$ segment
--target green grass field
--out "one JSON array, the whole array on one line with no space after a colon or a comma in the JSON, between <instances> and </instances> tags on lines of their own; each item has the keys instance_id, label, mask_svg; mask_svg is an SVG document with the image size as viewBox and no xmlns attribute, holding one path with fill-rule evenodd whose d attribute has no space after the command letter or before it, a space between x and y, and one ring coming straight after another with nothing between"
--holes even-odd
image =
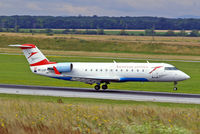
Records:
<instances>
[{"instance_id":1,"label":"green grass field","mask_svg":"<svg viewBox=\"0 0 200 134\"><path fill-rule=\"evenodd\" d=\"M138 36L143 35L144 37L145 33L145 30L131 30L125 29L125 32L129 35L133 35ZM46 31L46 29L20 29L19 32L24 33L31 33L31 31L35 33L45 33ZM106 35L120 35L120 31L122 30L118 29L112 30L106 29L104 31L105 36ZM166 36L168 30L155 30L155 35L158 36ZM50 29L56 34L62 34L65 29ZM96 31L99 29L74 29L80 33L81 32L83 32L87 30L92 31ZM178 36L178 35L181 36L178 33L182 31L178 30L174 30L175 35ZM9 29L14 32L15 30L12 28ZM186 31L186 33L189 33L189 31Z\"/></svg>"},{"instance_id":2,"label":"green grass field","mask_svg":"<svg viewBox=\"0 0 200 134\"><path fill-rule=\"evenodd\" d=\"M112 134L125 133L129 134L134 133L157 134L167 134L171 133L178 134L198 134L200 131L200 117L199 119L200 111L200 105L188 104L157 103L153 102L120 101L116 100L93 99L81 98L70 98L60 97L42 96L18 95L0 94L0 133L5 134L16 133L16 129L21 134L50 133L48 134L63 133L80 134L85 133L92 134L101 133L105 134L110 133ZM91 87L91 86L78 82L73 82L58 80L36 75L30 72L28 63L23 55L12 55L0 54L0 59L1 63L0 70L1 77L0 78L0 83L13 84L38 85L59 86L82 87ZM200 93L198 89L199 74L198 70L200 63L169 62L191 75L192 79L181 83L179 85L181 89L177 92L194 93ZM110 85L111 88L119 89L153 91L163 91L172 92L173 83L121 83L117 84L115 83ZM88 62L112 62L112 59L75 57L53 56L48 56L49 60L60 62L81 62L79 61ZM146 62L139 60L135 61L131 60L127 60L115 60L118 62Z\"/></svg>"},{"instance_id":3,"label":"green grass field","mask_svg":"<svg viewBox=\"0 0 200 134\"><path fill-rule=\"evenodd\" d=\"M59 80L46 77L33 74L30 70L29 67L28 63L23 55L7 55L1 54L0 57L1 64L0 68L0 72L1 76L0 79L0 83L11 84L37 85L50 86L71 87L80 87L93 88L93 86L85 84L86 83L67 81ZM166 62L174 65L181 70L185 72L192 77L191 78L191 79L181 82L179 82L178 86L179 90L177 91L173 91L173 83L159 82L143 82L145 83L138 82L116 83L111 83L109 86L110 89L136 90L145 91L171 92L192 93L200 93L199 77L199 73L200 63L196 63L176 62ZM50 56L47 58L51 61L62 62L112 62L112 59L97 58L71 57L54 56ZM145 62L147 61L136 60L138 61L122 59L120 60L118 59L115 61L120 62Z\"/></svg>"},{"instance_id":4,"label":"green grass field","mask_svg":"<svg viewBox=\"0 0 200 134\"><path fill-rule=\"evenodd\" d=\"M49 133L47 134L64 133L79 134L83 133L94 134L98 133L107 134L118 134L123 133L130 134L134 133L139 134L139 133L150 134L193 134L191 133L198 134L200 131L200 105L184 104L159 103L147 102L124 101L95 99L77 98L69 98L57 97L41 96L19 95L14 95L0 94L0 134L7 134L19 132L22 134Z\"/></svg>"},{"instance_id":5,"label":"green grass field","mask_svg":"<svg viewBox=\"0 0 200 134\"><path fill-rule=\"evenodd\" d=\"M130 35L134 35L138 36L141 35L145 35L145 31L129 31L125 30L126 34ZM103 32L107 35L120 35L120 31L122 30L115 30L117 31L113 30L115 31L110 30L112 31L106 30Z\"/></svg>"},{"instance_id":6,"label":"green grass field","mask_svg":"<svg viewBox=\"0 0 200 134\"><path fill-rule=\"evenodd\" d=\"M181 39L180 38L174 39L169 38L168 40L159 39L158 41L152 42L152 38L146 37L134 37L130 38L129 36L91 36L83 35L85 36L79 35L71 35L56 36L37 35L33 36L29 34L13 34L15 35L10 34L6 35L2 34L0 37L0 48L8 48L8 44L24 44L29 43L37 45L38 48L48 50L53 50L76 51L99 52L121 53L125 53L154 54L177 55L200 55L200 48L199 44L196 44L199 42L199 38L191 42L185 42L187 39L183 42L179 40Z\"/></svg>"}]
</instances>

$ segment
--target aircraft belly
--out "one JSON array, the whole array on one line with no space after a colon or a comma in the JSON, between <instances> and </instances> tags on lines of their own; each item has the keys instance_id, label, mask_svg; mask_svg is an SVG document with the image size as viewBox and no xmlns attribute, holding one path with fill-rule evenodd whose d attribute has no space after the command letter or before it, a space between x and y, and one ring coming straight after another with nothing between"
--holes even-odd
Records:
<instances>
[{"instance_id":1,"label":"aircraft belly","mask_svg":"<svg viewBox=\"0 0 200 134\"><path fill-rule=\"evenodd\" d=\"M131 74L121 75L120 78L120 82L132 82L130 81L137 82L148 82L149 80L148 76L144 74L140 73L139 74L129 75Z\"/></svg>"},{"instance_id":2,"label":"aircraft belly","mask_svg":"<svg viewBox=\"0 0 200 134\"><path fill-rule=\"evenodd\" d=\"M60 76L53 76L55 77L51 77L54 78L64 80L69 80L67 81L72 80L72 77L68 77Z\"/></svg>"},{"instance_id":3,"label":"aircraft belly","mask_svg":"<svg viewBox=\"0 0 200 134\"><path fill-rule=\"evenodd\" d=\"M138 82L148 82L149 80L145 78L120 78L120 82L127 82L132 81L135 82L133 81Z\"/></svg>"}]
</instances>

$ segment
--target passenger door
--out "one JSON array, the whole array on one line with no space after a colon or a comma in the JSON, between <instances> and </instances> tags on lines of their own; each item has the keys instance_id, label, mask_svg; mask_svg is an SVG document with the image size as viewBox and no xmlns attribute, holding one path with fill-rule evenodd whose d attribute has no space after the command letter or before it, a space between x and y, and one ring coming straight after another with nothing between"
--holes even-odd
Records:
<instances>
[{"instance_id":1,"label":"passenger door","mask_svg":"<svg viewBox=\"0 0 200 134\"><path fill-rule=\"evenodd\" d=\"M150 72L153 79L154 78L156 79L160 77L161 74L162 76L163 68L162 66L156 66L158 67L154 67L152 71Z\"/></svg>"},{"instance_id":2,"label":"passenger door","mask_svg":"<svg viewBox=\"0 0 200 134\"><path fill-rule=\"evenodd\" d=\"M160 71L156 70L152 72L152 78L159 78L159 72Z\"/></svg>"}]
</instances>

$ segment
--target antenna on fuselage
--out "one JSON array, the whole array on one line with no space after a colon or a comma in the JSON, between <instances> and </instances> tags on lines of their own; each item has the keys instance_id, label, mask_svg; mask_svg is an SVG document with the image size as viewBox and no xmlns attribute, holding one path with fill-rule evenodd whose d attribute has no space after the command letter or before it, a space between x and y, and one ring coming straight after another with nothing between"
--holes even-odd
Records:
<instances>
[{"instance_id":1,"label":"antenna on fuselage","mask_svg":"<svg viewBox=\"0 0 200 134\"><path fill-rule=\"evenodd\" d=\"M149 63L148 59L147 62L148 63Z\"/></svg>"},{"instance_id":2,"label":"antenna on fuselage","mask_svg":"<svg viewBox=\"0 0 200 134\"><path fill-rule=\"evenodd\" d=\"M117 63L115 62L117 61L113 60L114 63Z\"/></svg>"}]
</instances>

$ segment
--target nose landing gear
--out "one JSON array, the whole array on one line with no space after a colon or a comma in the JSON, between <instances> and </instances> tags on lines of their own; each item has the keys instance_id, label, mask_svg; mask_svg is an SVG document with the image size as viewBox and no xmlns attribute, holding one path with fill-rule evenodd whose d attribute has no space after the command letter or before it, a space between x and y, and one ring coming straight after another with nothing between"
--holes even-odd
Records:
<instances>
[{"instance_id":1,"label":"nose landing gear","mask_svg":"<svg viewBox=\"0 0 200 134\"><path fill-rule=\"evenodd\" d=\"M175 81L174 83L174 87L173 90L176 91L179 89L175 86L179 83Z\"/></svg>"}]
</instances>

